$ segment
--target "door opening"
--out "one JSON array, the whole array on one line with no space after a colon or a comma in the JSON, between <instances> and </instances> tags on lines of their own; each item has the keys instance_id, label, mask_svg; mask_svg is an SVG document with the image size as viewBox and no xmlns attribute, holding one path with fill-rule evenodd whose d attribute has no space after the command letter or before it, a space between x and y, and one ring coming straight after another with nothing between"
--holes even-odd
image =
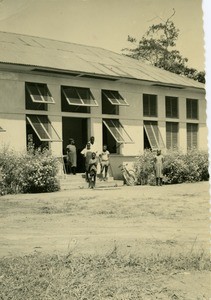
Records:
<instances>
[{"instance_id":1,"label":"door opening","mask_svg":"<svg viewBox=\"0 0 211 300\"><path fill-rule=\"evenodd\" d=\"M78 173L85 172L84 158L83 157L80 152L81 152L84 147L85 147L88 140L87 135L88 137L88 127L87 123L88 119L86 118L62 117L62 122L63 142L63 154L66 155L66 147L69 143L69 139L72 138L74 139L76 148L77 150L77 166L76 170Z\"/></svg>"}]
</instances>

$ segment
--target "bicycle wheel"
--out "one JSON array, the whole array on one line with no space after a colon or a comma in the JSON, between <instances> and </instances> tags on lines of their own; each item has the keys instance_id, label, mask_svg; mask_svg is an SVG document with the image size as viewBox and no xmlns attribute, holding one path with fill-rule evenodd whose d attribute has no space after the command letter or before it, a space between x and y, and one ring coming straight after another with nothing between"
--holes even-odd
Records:
<instances>
[{"instance_id":1,"label":"bicycle wheel","mask_svg":"<svg viewBox=\"0 0 211 300\"><path fill-rule=\"evenodd\" d=\"M125 181L128 186L132 186L136 184L136 179L135 172L132 170L126 170L124 173L124 175Z\"/></svg>"}]
</instances>

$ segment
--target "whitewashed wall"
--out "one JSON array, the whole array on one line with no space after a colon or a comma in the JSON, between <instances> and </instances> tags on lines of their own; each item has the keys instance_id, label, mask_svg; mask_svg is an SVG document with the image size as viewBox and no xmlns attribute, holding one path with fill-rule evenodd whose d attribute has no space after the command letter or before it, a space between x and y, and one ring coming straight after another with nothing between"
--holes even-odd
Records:
<instances>
[{"instance_id":1,"label":"whitewashed wall","mask_svg":"<svg viewBox=\"0 0 211 300\"><path fill-rule=\"evenodd\" d=\"M199 149L207 150L206 104L204 93L197 91L193 91L182 89L168 89L135 83L126 83L80 78L73 78L30 74L25 73L5 72L0 72L0 125L7 131L4 133L0 133L0 144L6 144L18 150L26 149L26 133L25 114L32 113L38 114L38 111L33 111L25 110L25 81L31 82L46 83L50 90L56 103L52 105L48 105L48 111L39 112L39 114L48 114L53 126L57 131L60 137L62 137L62 116L82 117L89 118L88 135L95 135L97 147L102 148L102 117L114 118L109 115L102 115L101 110L101 89L105 89L118 90L122 96L126 99L130 106L120 106L120 113L117 117L120 121L133 140L135 144L126 144L121 146L121 154L125 156L132 156L140 154L143 150L143 120L151 120L151 118L143 118L143 114L142 93L158 94L158 117L152 119L158 122L159 126L164 142L166 141L166 136L165 121L175 121L179 122L179 145L185 152L187 148L186 139L186 98L199 99L199 122L190 120L189 122L197 122L199 125L199 133L198 135ZM81 114L61 112L61 92L60 85L69 85L90 88L95 98L99 104L99 107L95 107L91 109L91 114ZM166 119L165 114L165 96L174 96L179 98L179 119ZM60 156L62 152L62 142L54 142L50 144L54 153Z\"/></svg>"}]
</instances>

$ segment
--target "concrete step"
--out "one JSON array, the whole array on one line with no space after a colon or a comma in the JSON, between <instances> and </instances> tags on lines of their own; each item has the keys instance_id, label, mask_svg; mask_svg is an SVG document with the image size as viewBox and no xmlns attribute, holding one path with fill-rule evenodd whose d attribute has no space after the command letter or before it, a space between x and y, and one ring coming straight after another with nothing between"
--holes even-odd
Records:
<instances>
[{"instance_id":1,"label":"concrete step","mask_svg":"<svg viewBox=\"0 0 211 300\"><path fill-rule=\"evenodd\" d=\"M88 188L88 184L85 180L85 176L81 175L83 174L78 174L76 175L66 175L64 176L66 177L60 178L60 184L61 190L69 190L81 188L80 189ZM114 180L113 177L108 177L106 181L102 180L101 178L97 177L96 182L96 188L101 188L118 187L123 185L125 183L121 180Z\"/></svg>"},{"instance_id":2,"label":"concrete step","mask_svg":"<svg viewBox=\"0 0 211 300\"><path fill-rule=\"evenodd\" d=\"M124 185L124 182L121 180L113 180L111 181L96 181L96 188L104 188L115 187L119 187Z\"/></svg>"}]
</instances>

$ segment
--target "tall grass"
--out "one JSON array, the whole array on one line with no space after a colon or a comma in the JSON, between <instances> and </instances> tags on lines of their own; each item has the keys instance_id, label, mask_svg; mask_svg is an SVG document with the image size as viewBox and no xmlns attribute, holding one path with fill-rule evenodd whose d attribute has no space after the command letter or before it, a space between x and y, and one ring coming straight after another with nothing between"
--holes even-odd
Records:
<instances>
[{"instance_id":1,"label":"tall grass","mask_svg":"<svg viewBox=\"0 0 211 300\"><path fill-rule=\"evenodd\" d=\"M53 255L36 254L22 257L8 258L4 258L0 260L1 275L0 274L1 284L1 299L19 300L28 299L38 300L53 299L60 300L69 299L73 300L78 299L96 299L100 300L107 299L148 299L146 295L159 292L160 287L155 282L157 277L166 275L172 273L184 271L198 271L211 270L209 258L203 251L195 253L178 254L152 253L144 257L140 257L132 255L123 256L119 254L116 247L108 255L89 255L77 257L71 254L61 256ZM170 295L174 292L166 288L165 292L169 297L164 299L171 299Z\"/></svg>"}]
</instances>

